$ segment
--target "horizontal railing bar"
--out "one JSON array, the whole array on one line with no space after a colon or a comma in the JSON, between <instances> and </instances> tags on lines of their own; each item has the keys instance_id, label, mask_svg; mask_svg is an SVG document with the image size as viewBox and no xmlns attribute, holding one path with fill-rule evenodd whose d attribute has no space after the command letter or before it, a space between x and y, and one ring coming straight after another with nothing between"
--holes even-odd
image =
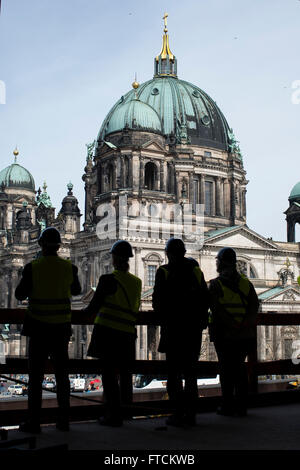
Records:
<instances>
[{"instance_id":1,"label":"horizontal railing bar","mask_svg":"<svg viewBox=\"0 0 300 470\"><path fill-rule=\"evenodd\" d=\"M281 360L261 362L254 364L247 363L248 366L255 369L255 375L278 375L285 374L300 375L300 364L295 364L289 359L287 360ZM149 375L161 375L167 372L166 362L162 360L135 360L128 368L128 372L134 374L141 373ZM87 359L70 359L68 369L69 373L83 374L91 374L96 373L101 374L102 368L101 360ZM0 364L0 374L14 374L25 373L28 371L27 358L11 357L6 357L6 364ZM198 361L197 368L198 377L213 378L219 373L218 361ZM50 360L47 360L45 366L45 373L53 373L54 369Z\"/></svg>"},{"instance_id":2,"label":"horizontal railing bar","mask_svg":"<svg viewBox=\"0 0 300 470\"><path fill-rule=\"evenodd\" d=\"M166 374L167 371L166 362L162 360L135 360L132 364L128 365L128 372L133 374L142 373L152 375L157 375ZM102 369L102 365L100 360L90 359L69 359L68 368L69 373L101 373ZM6 364L0 364L0 374L7 374L24 373L28 370L27 362L27 358L21 358L17 357L6 357ZM218 372L218 363L214 361L199 361L197 366L199 377L215 377ZM50 373L54 370L51 361L47 360L45 364L45 373Z\"/></svg>"},{"instance_id":3,"label":"horizontal railing bar","mask_svg":"<svg viewBox=\"0 0 300 470\"><path fill-rule=\"evenodd\" d=\"M268 312L266 313L259 313L257 321L257 325L300 325L300 312L286 313ZM20 308L8 309L0 308L0 324L23 324L26 311L26 308ZM140 311L137 322L138 325L159 325L159 320L158 316L154 311L150 310L151 311ZM72 310L72 324L77 325L93 325L94 319L85 315L79 310Z\"/></svg>"}]
</instances>

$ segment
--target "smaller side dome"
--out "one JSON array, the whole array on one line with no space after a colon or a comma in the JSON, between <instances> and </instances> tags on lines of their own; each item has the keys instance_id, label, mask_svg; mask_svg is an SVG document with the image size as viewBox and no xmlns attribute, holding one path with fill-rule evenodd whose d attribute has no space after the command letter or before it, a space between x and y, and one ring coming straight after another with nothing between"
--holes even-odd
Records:
<instances>
[{"instance_id":1,"label":"smaller side dome","mask_svg":"<svg viewBox=\"0 0 300 470\"><path fill-rule=\"evenodd\" d=\"M100 133L102 138L111 133L123 130L125 128L133 130L142 130L152 132L162 132L162 127L160 118L156 111L149 105L137 99L135 99L123 104L123 103L116 107L111 115L105 120L104 127Z\"/></svg>"},{"instance_id":2,"label":"smaller side dome","mask_svg":"<svg viewBox=\"0 0 300 470\"><path fill-rule=\"evenodd\" d=\"M289 199L289 200L294 201L292 200L300 199L300 182L298 182L293 188L290 194Z\"/></svg>"},{"instance_id":3,"label":"smaller side dome","mask_svg":"<svg viewBox=\"0 0 300 470\"><path fill-rule=\"evenodd\" d=\"M33 178L30 172L26 169L17 163L13 163L13 164L7 167L0 172L0 185L4 185L6 188L25 189L35 192L35 183Z\"/></svg>"},{"instance_id":4,"label":"smaller side dome","mask_svg":"<svg viewBox=\"0 0 300 470\"><path fill-rule=\"evenodd\" d=\"M30 172L22 166L17 163L17 159L19 152L17 148L13 151L14 159L14 163L4 169L0 173L0 185L3 189L7 188L20 189L26 189L35 192L35 183L33 178Z\"/></svg>"}]
</instances>

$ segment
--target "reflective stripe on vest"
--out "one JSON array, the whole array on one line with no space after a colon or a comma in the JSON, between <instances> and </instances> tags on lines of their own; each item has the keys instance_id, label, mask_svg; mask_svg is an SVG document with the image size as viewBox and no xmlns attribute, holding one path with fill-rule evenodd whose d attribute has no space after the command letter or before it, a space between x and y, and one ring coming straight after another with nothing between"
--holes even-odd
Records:
<instances>
[{"instance_id":1,"label":"reflective stripe on vest","mask_svg":"<svg viewBox=\"0 0 300 470\"><path fill-rule=\"evenodd\" d=\"M240 293L232 290L226 286L219 280L218 281L222 289L223 293L223 297L219 297L218 301L225 310L230 315L238 322L242 322L246 314L246 310L248 303L247 299L250 289L250 285L248 279L243 276L241 276L238 287Z\"/></svg>"},{"instance_id":2,"label":"reflective stripe on vest","mask_svg":"<svg viewBox=\"0 0 300 470\"><path fill-rule=\"evenodd\" d=\"M128 333L135 334L135 324L139 310L141 293L141 280L132 274L116 270L112 273L117 283L117 289L115 294L105 296L105 301L101 307L99 312L96 317L95 324L104 326Z\"/></svg>"},{"instance_id":3,"label":"reflective stripe on vest","mask_svg":"<svg viewBox=\"0 0 300 470\"><path fill-rule=\"evenodd\" d=\"M71 303L70 299L71 295L71 285L73 281L73 274L72 265L69 260L65 260L57 256L43 256L36 260L32 261L32 291L29 297L29 301L28 314L33 318L42 322L54 324L69 323L71 320Z\"/></svg>"},{"instance_id":4,"label":"reflective stripe on vest","mask_svg":"<svg viewBox=\"0 0 300 470\"><path fill-rule=\"evenodd\" d=\"M196 277L199 284L200 286L202 280L203 274L201 270L198 266L196 266L193 268L193 272ZM168 279L169 274L169 270L163 267L159 268L162 269L164 271L166 280Z\"/></svg>"}]
</instances>

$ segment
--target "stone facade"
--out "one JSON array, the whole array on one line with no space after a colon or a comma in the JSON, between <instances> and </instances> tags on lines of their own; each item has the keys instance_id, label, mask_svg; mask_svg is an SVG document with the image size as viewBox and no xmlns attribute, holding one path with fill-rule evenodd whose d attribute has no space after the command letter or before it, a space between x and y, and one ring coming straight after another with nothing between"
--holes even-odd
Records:
<instances>
[{"instance_id":1,"label":"stone facade","mask_svg":"<svg viewBox=\"0 0 300 470\"><path fill-rule=\"evenodd\" d=\"M44 191L1 184L0 197L0 307L17 307L14 292L24 265L35 257L39 249L37 241L42 228L52 225L59 229L62 237L60 255L71 260L78 268L83 291L73 302L73 308L81 309L90 301L100 276L112 270L110 248L115 239L124 238L132 244L134 256L130 261L130 271L143 280L142 310L152 309L151 299L156 269L167 261L164 249L166 240L171 236L178 236L185 241L188 255L194 257L199 263L207 281L216 277L215 258L218 250L227 245L236 249L239 269L251 279L260 298L262 311L299 312L300 293L297 278L300 274L299 244L290 236L287 243L267 239L251 230L246 223L246 187L248 183L239 146L223 115L213 100L195 86L177 79L177 61L167 47L155 60L155 78L141 85L134 81L132 90L119 100L108 114L95 141L87 146L87 155L83 178L85 193L84 221L80 220L81 214L70 184L57 217L44 185ZM283 327L259 327L259 356L262 360L287 357L291 353L292 341L298 339L299 329ZM136 349L138 359L152 359L162 357L157 351L159 328L138 325ZM9 354L24 354L26 350L25 340L19 341L19 326L2 326L0 357ZM71 344L71 357L85 357L92 327L80 326L75 328ZM206 332L203 339L202 359L215 359L215 353ZM195 244L195 231L201 226L201 236ZM185 230L187 220L191 232ZM168 44L168 38L164 37L164 45Z\"/></svg>"}]
</instances>

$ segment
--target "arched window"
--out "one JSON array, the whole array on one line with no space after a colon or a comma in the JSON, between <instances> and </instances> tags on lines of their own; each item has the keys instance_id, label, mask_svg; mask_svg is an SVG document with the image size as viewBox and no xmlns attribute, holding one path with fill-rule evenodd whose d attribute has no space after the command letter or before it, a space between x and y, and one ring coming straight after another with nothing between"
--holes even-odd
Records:
<instances>
[{"instance_id":1,"label":"arched window","mask_svg":"<svg viewBox=\"0 0 300 470\"><path fill-rule=\"evenodd\" d=\"M152 162L148 162L145 166L145 189L153 190L157 189L155 188L156 184L157 176L157 172L156 165Z\"/></svg>"},{"instance_id":2,"label":"arched window","mask_svg":"<svg viewBox=\"0 0 300 470\"><path fill-rule=\"evenodd\" d=\"M157 268L157 265L155 264L148 264L147 269L147 282L148 286L154 286L155 281L155 277Z\"/></svg>"},{"instance_id":3,"label":"arched window","mask_svg":"<svg viewBox=\"0 0 300 470\"><path fill-rule=\"evenodd\" d=\"M250 263L249 261L239 260L237 262L237 270L240 274L244 274L246 277L251 278L256 278L258 277L253 267Z\"/></svg>"},{"instance_id":4,"label":"arched window","mask_svg":"<svg viewBox=\"0 0 300 470\"><path fill-rule=\"evenodd\" d=\"M155 280L156 272L158 268L163 262L163 260L159 254L155 253L149 253L143 260L144 264L145 272L144 282L145 286L150 287L154 286Z\"/></svg>"}]
</instances>

